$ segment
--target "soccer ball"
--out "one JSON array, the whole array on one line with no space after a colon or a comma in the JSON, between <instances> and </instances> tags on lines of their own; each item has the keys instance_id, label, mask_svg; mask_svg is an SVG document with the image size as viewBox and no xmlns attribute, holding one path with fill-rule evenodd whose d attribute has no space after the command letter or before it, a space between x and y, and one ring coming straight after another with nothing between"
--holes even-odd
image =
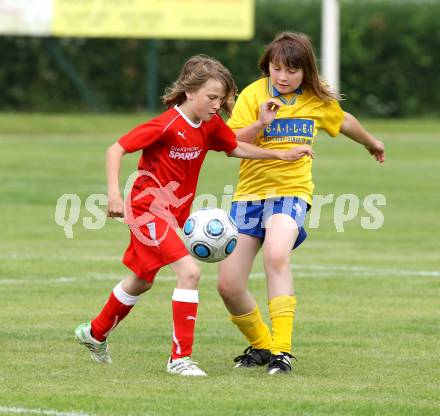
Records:
<instances>
[{"instance_id":1,"label":"soccer ball","mask_svg":"<svg viewBox=\"0 0 440 416\"><path fill-rule=\"evenodd\" d=\"M226 212L221 209L215 208L208 208L198 210L188 217L183 227L183 239L186 247L193 257L204 262L212 263L220 261L230 255L235 248L237 241L238 234L237 227L233 219Z\"/></svg>"}]
</instances>

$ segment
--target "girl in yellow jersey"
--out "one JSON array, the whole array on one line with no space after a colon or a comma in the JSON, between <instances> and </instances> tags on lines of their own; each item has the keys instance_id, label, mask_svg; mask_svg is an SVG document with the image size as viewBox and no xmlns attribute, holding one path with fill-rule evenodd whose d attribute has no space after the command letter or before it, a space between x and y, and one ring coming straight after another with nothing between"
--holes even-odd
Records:
<instances>
[{"instance_id":1,"label":"girl in yellow jersey","mask_svg":"<svg viewBox=\"0 0 440 416\"><path fill-rule=\"evenodd\" d=\"M237 247L227 259L220 263L218 289L234 323L247 339L250 345L243 353L235 359L236 367L250 367L268 365L269 375L291 372L291 343L296 301L289 258L291 250L301 244L307 235L303 227L306 213L311 205L314 186L312 180L312 158L304 157L293 163L264 160L241 160L238 184L233 200L231 214L239 227L239 237ZM239 96L228 124L235 132L238 140L252 143L264 148L285 149L306 144L312 146L318 131L322 129L332 136L341 133L361 144L382 164L385 160L384 145L363 128L357 119L340 108L337 94L333 93L319 78L315 57L309 37L300 33L285 32L278 35L267 47L259 63L264 76L244 89ZM272 331L263 321L257 304L247 288L247 283L255 256L262 246Z\"/></svg>"}]
</instances>

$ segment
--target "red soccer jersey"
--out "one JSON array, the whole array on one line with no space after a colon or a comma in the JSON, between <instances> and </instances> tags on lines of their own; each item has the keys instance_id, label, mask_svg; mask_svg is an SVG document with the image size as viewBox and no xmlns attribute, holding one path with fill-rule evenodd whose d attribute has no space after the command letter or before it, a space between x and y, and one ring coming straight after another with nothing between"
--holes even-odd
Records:
<instances>
[{"instance_id":1,"label":"red soccer jersey","mask_svg":"<svg viewBox=\"0 0 440 416\"><path fill-rule=\"evenodd\" d=\"M226 125L220 116L216 115L208 122L201 121L197 125L187 118L179 108L175 106L148 122L137 127L119 139L119 143L127 153L143 150L138 165L140 175L135 181L131 195L131 204L136 216L146 211L163 218L172 215L177 221L178 225L182 226L189 214L191 205L194 198L201 166L208 150L231 152L237 145L236 137L232 130Z\"/></svg>"}]
</instances>

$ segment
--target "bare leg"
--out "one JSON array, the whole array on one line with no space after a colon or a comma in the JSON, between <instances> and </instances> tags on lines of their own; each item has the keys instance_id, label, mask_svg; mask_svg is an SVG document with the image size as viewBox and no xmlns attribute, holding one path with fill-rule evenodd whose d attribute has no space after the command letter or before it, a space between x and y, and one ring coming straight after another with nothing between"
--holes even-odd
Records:
<instances>
[{"instance_id":1,"label":"bare leg","mask_svg":"<svg viewBox=\"0 0 440 416\"><path fill-rule=\"evenodd\" d=\"M224 302L226 307L232 315L243 315L248 313L255 309L256 303L254 299L247 289L248 278L251 271L253 262L257 253L261 246L261 239L243 234L239 234L237 246L231 255L220 263L219 266L218 291Z\"/></svg>"},{"instance_id":2,"label":"bare leg","mask_svg":"<svg viewBox=\"0 0 440 416\"><path fill-rule=\"evenodd\" d=\"M143 279L138 278L137 276L133 274L122 281L121 284L122 289L128 294L132 296L138 296L148 290L153 286L153 282L149 282Z\"/></svg>"},{"instance_id":3,"label":"bare leg","mask_svg":"<svg viewBox=\"0 0 440 416\"><path fill-rule=\"evenodd\" d=\"M195 290L197 289L201 274L200 270L194 258L188 255L170 264L170 266L176 274L177 278L177 283L176 288L180 289Z\"/></svg>"},{"instance_id":4,"label":"bare leg","mask_svg":"<svg viewBox=\"0 0 440 416\"><path fill-rule=\"evenodd\" d=\"M268 299L283 295L293 296L294 292L293 278L290 265L290 253L298 235L298 228L294 219L287 215L283 214L276 214L271 216L271 222L270 227L266 229L266 235L263 247L264 264L267 280Z\"/></svg>"}]
</instances>

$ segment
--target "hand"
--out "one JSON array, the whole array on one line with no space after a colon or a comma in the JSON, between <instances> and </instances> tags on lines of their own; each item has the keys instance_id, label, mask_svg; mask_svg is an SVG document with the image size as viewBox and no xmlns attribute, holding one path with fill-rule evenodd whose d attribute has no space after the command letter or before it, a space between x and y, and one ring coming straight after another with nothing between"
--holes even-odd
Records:
<instances>
[{"instance_id":1,"label":"hand","mask_svg":"<svg viewBox=\"0 0 440 416\"><path fill-rule=\"evenodd\" d=\"M110 217L124 217L124 203L122 197L118 194L113 194L108 196L108 203L107 216Z\"/></svg>"},{"instance_id":2,"label":"hand","mask_svg":"<svg viewBox=\"0 0 440 416\"><path fill-rule=\"evenodd\" d=\"M305 156L310 156L308 157L314 158L314 152L311 147L312 146L304 145L300 145L302 146L297 146L289 150L285 151L281 151L280 159L282 160L289 161L294 161L299 159Z\"/></svg>"},{"instance_id":3,"label":"hand","mask_svg":"<svg viewBox=\"0 0 440 416\"><path fill-rule=\"evenodd\" d=\"M376 161L377 161L382 164L386 159L385 154L384 144L380 141L378 140L374 140L374 141L366 145L365 146L369 153L375 157Z\"/></svg>"},{"instance_id":4,"label":"hand","mask_svg":"<svg viewBox=\"0 0 440 416\"><path fill-rule=\"evenodd\" d=\"M260 109L259 121L261 122L263 127L265 127L269 124L274 120L277 113L277 112L281 106L281 102L273 98L272 98L261 104Z\"/></svg>"}]
</instances>

